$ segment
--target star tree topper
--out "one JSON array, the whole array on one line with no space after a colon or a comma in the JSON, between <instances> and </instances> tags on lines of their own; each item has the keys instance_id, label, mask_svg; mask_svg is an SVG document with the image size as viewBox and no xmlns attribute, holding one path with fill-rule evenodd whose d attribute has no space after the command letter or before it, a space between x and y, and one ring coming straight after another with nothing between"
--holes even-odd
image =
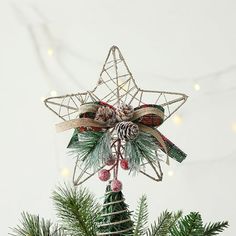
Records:
<instances>
[{"instance_id":1,"label":"star tree topper","mask_svg":"<svg viewBox=\"0 0 236 236\"><path fill-rule=\"evenodd\" d=\"M122 104L132 105L134 107L139 107L148 104L154 104L163 107L165 110L163 122L166 120L182 106L187 101L187 95L180 93L141 89L138 87L118 47L116 46L112 46L109 51L108 55L103 66L98 82L94 89L89 91L61 96L50 97L45 100L45 105L54 113L64 121L73 121L79 118L81 105L101 101L113 106L116 107ZM88 168L82 168L78 159L77 159L74 171L73 180L75 185L79 185L88 179L96 173L96 171L90 173ZM139 171L143 174L156 181L162 181L162 173L159 161L158 161L157 166L152 166L153 169L157 178L152 176L145 171ZM167 139L166 140L176 146ZM88 175L87 176L83 178L84 175Z\"/></svg>"}]
</instances>

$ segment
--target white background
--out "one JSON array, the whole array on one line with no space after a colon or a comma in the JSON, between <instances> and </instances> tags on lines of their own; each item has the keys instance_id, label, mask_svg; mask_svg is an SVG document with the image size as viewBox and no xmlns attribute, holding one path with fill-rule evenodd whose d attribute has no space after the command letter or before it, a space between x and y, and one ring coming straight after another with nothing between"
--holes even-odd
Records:
<instances>
[{"instance_id":1,"label":"white background","mask_svg":"<svg viewBox=\"0 0 236 236\"><path fill-rule=\"evenodd\" d=\"M71 182L71 176L63 177L61 172L67 168L71 171L73 164L73 159L67 155L66 145L72 133L56 134L53 125L60 120L43 106L41 99L50 95L50 91L54 90L61 95L92 88L96 82L109 48L113 45L119 46L139 86L145 88L182 92L191 97L178 113L182 120L181 124L177 124L170 119L161 127L161 131L188 154L188 158L181 164L172 161L170 167L164 167L165 175L163 183L154 183L142 176L133 178L125 174L121 176L127 203L134 209L138 198L144 193L148 196L151 222L165 209L174 210L183 209L185 213L192 211L200 211L205 221L229 220L230 228L221 234L231 236L236 234L235 220L236 216L235 162L236 146L236 111L235 107L236 91L236 2L232 0L203 0L129 1L125 0L75 1L56 0L14 1L0 0L0 106L1 110L0 133L0 168L0 236L7 235L9 228L15 226L19 221L20 213L24 210L49 218L55 218L50 196L52 191L59 182ZM101 199L105 186L95 177L85 185ZM196 82L201 88L198 92L194 88ZM53 50L53 55L48 55L48 49Z\"/></svg>"}]
</instances>

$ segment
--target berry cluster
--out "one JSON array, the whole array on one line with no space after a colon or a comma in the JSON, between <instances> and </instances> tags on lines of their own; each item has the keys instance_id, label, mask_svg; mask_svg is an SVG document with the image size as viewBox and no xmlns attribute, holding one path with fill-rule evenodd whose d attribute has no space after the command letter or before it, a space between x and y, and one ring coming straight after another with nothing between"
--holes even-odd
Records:
<instances>
[{"instance_id":1,"label":"berry cluster","mask_svg":"<svg viewBox=\"0 0 236 236\"><path fill-rule=\"evenodd\" d=\"M98 172L98 176L101 181L108 181L111 177L111 172L113 169L114 173L114 178L111 182L111 188L113 192L118 192L122 190L122 182L117 179L117 175L118 167L120 166L122 169L127 170L129 169L129 165L128 160L124 159L115 158L111 157L106 163L105 162L106 166L111 167L108 169L102 169Z\"/></svg>"}]
</instances>

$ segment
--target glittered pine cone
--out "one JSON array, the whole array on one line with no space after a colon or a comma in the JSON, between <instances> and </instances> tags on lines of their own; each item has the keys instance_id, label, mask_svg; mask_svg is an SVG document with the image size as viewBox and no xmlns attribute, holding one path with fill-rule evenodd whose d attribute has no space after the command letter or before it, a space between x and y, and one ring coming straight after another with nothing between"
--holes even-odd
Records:
<instances>
[{"instance_id":1,"label":"glittered pine cone","mask_svg":"<svg viewBox=\"0 0 236 236\"><path fill-rule=\"evenodd\" d=\"M117 107L116 112L116 117L118 121L127 121L131 119L133 117L134 109L131 105L123 104L121 104L121 105Z\"/></svg>"},{"instance_id":2,"label":"glittered pine cone","mask_svg":"<svg viewBox=\"0 0 236 236\"><path fill-rule=\"evenodd\" d=\"M119 122L115 127L118 137L119 138L126 141L135 139L139 133L139 129L138 125L130 121L121 121L123 122Z\"/></svg>"},{"instance_id":3,"label":"glittered pine cone","mask_svg":"<svg viewBox=\"0 0 236 236\"><path fill-rule=\"evenodd\" d=\"M111 108L107 106L102 106L100 107L99 107L96 113L94 120L95 120L100 123L110 125L114 124L116 121L116 115L114 109Z\"/></svg>"}]
</instances>

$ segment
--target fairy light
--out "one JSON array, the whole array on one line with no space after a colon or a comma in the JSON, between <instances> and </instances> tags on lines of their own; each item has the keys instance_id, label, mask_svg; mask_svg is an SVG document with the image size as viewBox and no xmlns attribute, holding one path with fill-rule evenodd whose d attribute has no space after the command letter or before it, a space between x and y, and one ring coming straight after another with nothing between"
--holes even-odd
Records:
<instances>
[{"instance_id":1,"label":"fairy light","mask_svg":"<svg viewBox=\"0 0 236 236\"><path fill-rule=\"evenodd\" d=\"M60 174L62 175L60 176L66 177L70 176L70 171L67 167L63 167L65 168L62 168Z\"/></svg>"},{"instance_id":2,"label":"fairy light","mask_svg":"<svg viewBox=\"0 0 236 236\"><path fill-rule=\"evenodd\" d=\"M52 96L57 96L57 91L53 90L50 92L51 97Z\"/></svg>"},{"instance_id":3,"label":"fairy light","mask_svg":"<svg viewBox=\"0 0 236 236\"><path fill-rule=\"evenodd\" d=\"M232 125L232 129L234 133L235 132L236 134L236 123L235 121Z\"/></svg>"},{"instance_id":4,"label":"fairy light","mask_svg":"<svg viewBox=\"0 0 236 236\"><path fill-rule=\"evenodd\" d=\"M183 120L181 116L177 114L173 116L172 120L174 124L179 125L183 122Z\"/></svg>"},{"instance_id":5,"label":"fairy light","mask_svg":"<svg viewBox=\"0 0 236 236\"><path fill-rule=\"evenodd\" d=\"M171 170L170 170L167 172L168 176L172 177L174 174L175 173Z\"/></svg>"},{"instance_id":6,"label":"fairy light","mask_svg":"<svg viewBox=\"0 0 236 236\"><path fill-rule=\"evenodd\" d=\"M47 52L49 56L53 56L54 52L52 48L48 48Z\"/></svg>"},{"instance_id":7,"label":"fairy light","mask_svg":"<svg viewBox=\"0 0 236 236\"><path fill-rule=\"evenodd\" d=\"M198 83L195 83L194 86L195 91L199 91L201 87L200 86Z\"/></svg>"}]
</instances>

